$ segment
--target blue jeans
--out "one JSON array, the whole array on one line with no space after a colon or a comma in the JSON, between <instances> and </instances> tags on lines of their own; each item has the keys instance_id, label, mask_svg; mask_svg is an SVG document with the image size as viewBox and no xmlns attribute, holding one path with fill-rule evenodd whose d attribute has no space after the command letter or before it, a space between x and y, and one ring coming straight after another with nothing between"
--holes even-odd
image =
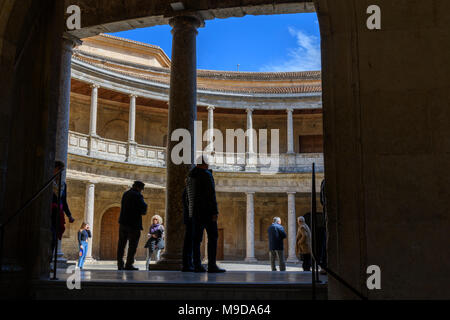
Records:
<instances>
[{"instance_id":1,"label":"blue jeans","mask_svg":"<svg viewBox=\"0 0 450 320\"><path fill-rule=\"evenodd\" d=\"M78 267L81 268L83 268L87 254L88 246L88 242L84 241L81 244L82 248L83 247L82 251L82 255L79 259Z\"/></svg>"}]
</instances>

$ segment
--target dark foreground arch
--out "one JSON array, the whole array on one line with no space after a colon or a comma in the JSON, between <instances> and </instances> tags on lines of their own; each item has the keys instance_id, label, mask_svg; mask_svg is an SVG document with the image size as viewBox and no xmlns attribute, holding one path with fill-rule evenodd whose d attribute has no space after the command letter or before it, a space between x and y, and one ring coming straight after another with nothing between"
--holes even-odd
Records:
<instances>
[{"instance_id":1,"label":"dark foreground arch","mask_svg":"<svg viewBox=\"0 0 450 320\"><path fill-rule=\"evenodd\" d=\"M450 268L450 252L448 248L448 231L450 227L450 139L450 106L448 60L450 53L449 2L445 0L425 1L401 1L381 0L375 1L383 10L382 30L369 32L366 27L366 0L315 0L321 27L323 54L323 90L326 172L328 181L329 217L330 267L371 298L450 298L447 273ZM2 4L0 36L2 41L1 54L1 82L0 171L0 207L3 217L14 211L50 174L54 157L55 123L58 97L59 67L64 9L61 1L39 0L9 0ZM26 216L18 220L7 233L7 255L12 265L23 268L24 272L17 273L24 281L15 287L22 294L31 288L27 280L47 274L45 252L48 247L48 217L45 210L49 197L44 197ZM88 8L91 33L105 28L120 29L119 20L140 19L127 16L140 1L127 1L128 10L120 7L125 1L108 1L108 8L101 8L99 1L78 0ZM369 292L366 287L366 267L373 264L380 265L382 272L382 290ZM331 280L329 297L334 298L350 298L351 294L335 282ZM221 6L237 8L236 1L221 1ZM146 15L159 14L158 0ZM201 1L203 7L190 9L204 9L213 1ZM292 3L288 0L268 2ZM239 1L243 7L247 1Z\"/></svg>"}]
</instances>

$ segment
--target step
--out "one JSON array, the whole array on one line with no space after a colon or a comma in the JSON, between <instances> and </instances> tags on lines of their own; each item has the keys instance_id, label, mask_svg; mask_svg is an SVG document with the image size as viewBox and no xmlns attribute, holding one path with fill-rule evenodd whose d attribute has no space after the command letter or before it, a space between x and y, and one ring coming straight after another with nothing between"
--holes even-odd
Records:
<instances>
[{"instance_id":1,"label":"step","mask_svg":"<svg viewBox=\"0 0 450 320\"><path fill-rule=\"evenodd\" d=\"M115 271L83 271L81 275L81 290L69 290L67 286L67 278L71 275L59 274L59 281L43 280L34 282L33 298L39 300L51 300L56 299L71 300L86 299L109 300L154 300L158 301L167 300L177 301L210 300L312 300L312 293L311 274L302 272L228 272L224 274L202 274L161 271L154 271L150 272L144 271L129 272ZM328 288L326 277L321 277L323 283L316 286L317 299L326 301Z\"/></svg>"}]
</instances>

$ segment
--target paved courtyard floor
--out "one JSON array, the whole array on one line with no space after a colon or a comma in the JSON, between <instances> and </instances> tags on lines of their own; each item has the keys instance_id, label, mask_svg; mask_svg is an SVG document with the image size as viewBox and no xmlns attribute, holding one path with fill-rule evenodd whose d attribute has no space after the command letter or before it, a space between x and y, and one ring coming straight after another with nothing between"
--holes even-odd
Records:
<instances>
[{"instance_id":1,"label":"paved courtyard floor","mask_svg":"<svg viewBox=\"0 0 450 320\"><path fill-rule=\"evenodd\" d=\"M165 271L153 271L149 272L143 271L132 271L94 270L85 270L81 272L81 281L84 283L128 283L155 284L159 283L170 284L189 284L232 285L240 284L255 285L259 284L268 285L311 285L311 273L307 272L288 272L246 271L230 271L224 274L192 273L188 273ZM58 275L59 281L66 281L70 275L59 271ZM322 284L327 283L327 277L321 276Z\"/></svg>"},{"instance_id":2,"label":"paved courtyard floor","mask_svg":"<svg viewBox=\"0 0 450 320\"><path fill-rule=\"evenodd\" d=\"M218 262L218 265L228 271L267 271L271 272L271 267L269 261L262 261L255 263L248 263L236 261L225 261L221 262ZM86 262L84 268L86 271L91 270L117 270L117 265L115 261L97 261L93 262ZM302 272L303 270L300 263L287 263L287 272ZM145 261L137 261L134 266L142 271L146 270ZM69 261L70 264L76 264L76 261ZM278 264L277 269L279 270Z\"/></svg>"}]
</instances>

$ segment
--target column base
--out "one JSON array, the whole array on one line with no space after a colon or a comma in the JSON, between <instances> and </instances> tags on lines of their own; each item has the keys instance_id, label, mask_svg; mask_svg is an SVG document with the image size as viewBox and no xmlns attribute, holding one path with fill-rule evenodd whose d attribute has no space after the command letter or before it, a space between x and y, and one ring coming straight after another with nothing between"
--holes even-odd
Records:
<instances>
[{"instance_id":1,"label":"column base","mask_svg":"<svg viewBox=\"0 0 450 320\"><path fill-rule=\"evenodd\" d=\"M57 268L60 269L65 269L69 267L69 265L67 259L63 258L62 256L58 256L57 261Z\"/></svg>"},{"instance_id":2,"label":"column base","mask_svg":"<svg viewBox=\"0 0 450 320\"><path fill-rule=\"evenodd\" d=\"M257 263L258 261L256 258L252 257L248 257L247 259L246 257L244 261L247 263Z\"/></svg>"},{"instance_id":3,"label":"column base","mask_svg":"<svg viewBox=\"0 0 450 320\"><path fill-rule=\"evenodd\" d=\"M85 265L86 263L89 264L96 264L97 262L97 260L91 257L86 257L85 261Z\"/></svg>"},{"instance_id":4,"label":"column base","mask_svg":"<svg viewBox=\"0 0 450 320\"><path fill-rule=\"evenodd\" d=\"M154 270L155 271L181 271L183 266L182 260L181 259L178 259L174 260L162 260L150 266L150 271Z\"/></svg>"}]
</instances>

